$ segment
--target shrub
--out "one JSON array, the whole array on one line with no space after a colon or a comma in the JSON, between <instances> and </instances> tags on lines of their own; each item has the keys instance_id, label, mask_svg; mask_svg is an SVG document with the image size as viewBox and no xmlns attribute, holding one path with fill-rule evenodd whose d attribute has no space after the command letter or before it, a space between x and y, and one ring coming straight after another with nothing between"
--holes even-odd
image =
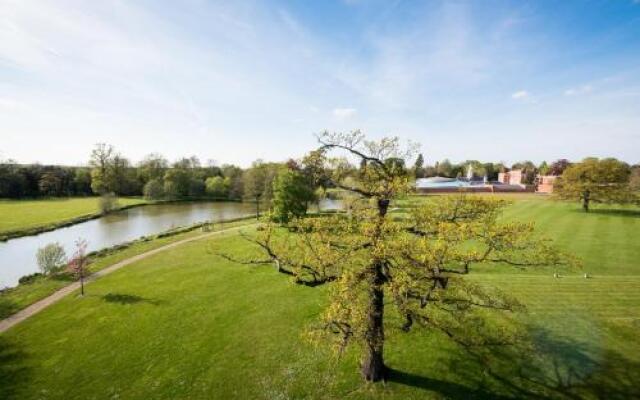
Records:
<instances>
[{"instance_id":1,"label":"shrub","mask_svg":"<svg viewBox=\"0 0 640 400\"><path fill-rule=\"evenodd\" d=\"M19 284L28 284L34 282L35 280L44 275L41 273L33 273L33 274L22 276L24 277L19 278Z\"/></svg>"},{"instance_id":2,"label":"shrub","mask_svg":"<svg viewBox=\"0 0 640 400\"><path fill-rule=\"evenodd\" d=\"M164 197L164 187L163 183L161 179L156 178L151 180L146 183L143 189L144 198L154 200L160 199Z\"/></svg>"},{"instance_id":3,"label":"shrub","mask_svg":"<svg viewBox=\"0 0 640 400\"><path fill-rule=\"evenodd\" d=\"M100 198L99 205L100 211L102 214L106 214L118 208L118 204L117 197L112 193L103 194Z\"/></svg>"},{"instance_id":4,"label":"shrub","mask_svg":"<svg viewBox=\"0 0 640 400\"><path fill-rule=\"evenodd\" d=\"M61 269L66 263L66 255L63 247L58 242L46 244L46 246L38 249L36 254L37 264L44 275L48 275Z\"/></svg>"}]
</instances>

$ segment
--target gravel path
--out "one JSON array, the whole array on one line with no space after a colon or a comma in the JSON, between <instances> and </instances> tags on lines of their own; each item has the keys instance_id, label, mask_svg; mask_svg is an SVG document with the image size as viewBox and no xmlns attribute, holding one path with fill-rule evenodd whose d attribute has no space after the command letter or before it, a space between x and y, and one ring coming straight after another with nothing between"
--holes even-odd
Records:
<instances>
[{"instance_id":1,"label":"gravel path","mask_svg":"<svg viewBox=\"0 0 640 400\"><path fill-rule=\"evenodd\" d=\"M247 225L220 230L220 231L207 233L168 244L163 246L132 257L128 258L103 269L85 278L85 284L103 276L107 275L126 266L156 254L187 243L232 231L242 229ZM49 296L6 318L0 321L0 334L35 314L69 294L80 288L80 282L75 282L57 291Z\"/></svg>"}]
</instances>

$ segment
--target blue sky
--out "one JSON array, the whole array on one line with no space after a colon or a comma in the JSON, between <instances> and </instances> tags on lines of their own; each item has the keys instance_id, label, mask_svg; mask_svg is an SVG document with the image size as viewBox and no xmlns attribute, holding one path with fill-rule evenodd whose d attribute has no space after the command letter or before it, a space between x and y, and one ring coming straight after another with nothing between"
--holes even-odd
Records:
<instances>
[{"instance_id":1,"label":"blue sky","mask_svg":"<svg viewBox=\"0 0 640 400\"><path fill-rule=\"evenodd\" d=\"M24 162L79 164L85 162L94 143L107 141L135 162L150 152L159 152L171 159L186 155L245 165L258 158L277 160L299 156L315 145L314 131L361 129L373 137L392 135L419 142L428 162L447 157L455 161L473 159L512 162L528 158L536 161L591 156L614 156L632 163L640 162L640 0L580 1L377 1L373 0L313 1L63 1L0 0L0 159L12 158Z\"/></svg>"}]
</instances>

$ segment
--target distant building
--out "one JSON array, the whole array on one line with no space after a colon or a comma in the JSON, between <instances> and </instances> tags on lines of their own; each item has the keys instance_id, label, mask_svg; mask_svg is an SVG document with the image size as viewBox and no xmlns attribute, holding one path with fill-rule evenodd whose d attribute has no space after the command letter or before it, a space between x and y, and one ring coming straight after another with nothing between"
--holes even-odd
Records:
<instances>
[{"instance_id":1,"label":"distant building","mask_svg":"<svg viewBox=\"0 0 640 400\"><path fill-rule=\"evenodd\" d=\"M534 185L515 184L496 182L489 182L486 177L482 179L454 178L438 177L423 178L417 179L415 185L417 193L422 194L453 193L461 192L474 193L517 192L534 192Z\"/></svg>"},{"instance_id":2,"label":"distant building","mask_svg":"<svg viewBox=\"0 0 640 400\"><path fill-rule=\"evenodd\" d=\"M519 185L523 185L524 174L522 170L511 170L513 171L503 172L499 173L498 178L499 182L504 184Z\"/></svg>"},{"instance_id":3,"label":"distant building","mask_svg":"<svg viewBox=\"0 0 640 400\"><path fill-rule=\"evenodd\" d=\"M544 193L548 194L553 193L553 187L556 180L559 176L551 175L538 175L536 181L537 179L537 183L536 192L540 193Z\"/></svg>"}]
</instances>

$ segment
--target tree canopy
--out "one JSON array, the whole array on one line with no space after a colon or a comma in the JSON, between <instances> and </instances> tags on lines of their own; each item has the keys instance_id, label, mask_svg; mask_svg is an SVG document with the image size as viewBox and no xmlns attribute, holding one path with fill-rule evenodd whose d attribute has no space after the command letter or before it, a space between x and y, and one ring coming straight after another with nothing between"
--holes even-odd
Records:
<instances>
[{"instance_id":1,"label":"tree canopy","mask_svg":"<svg viewBox=\"0 0 640 400\"><path fill-rule=\"evenodd\" d=\"M443 196L415 206L406 215L389 213L391 203L409 191L412 177L402 163L387 160L409 160L415 149L402 147L397 137L368 142L360 131L318 135L326 166L330 164L329 152L342 151L365 162L358 179L340 174L341 168L326 169L326 179L333 186L360 195L352 212L289 220L286 232L267 220L255 237L244 235L262 251L263 256L245 258L227 254L221 256L237 261L254 264L274 264L278 271L293 277L294 282L308 286L332 282L329 305L323 313L319 329L312 332L312 337L329 340L339 352L352 343L361 350L361 374L367 381L383 380L387 370L384 360L385 330L398 321L385 319L385 306L393 306L402 318L399 328L407 332L415 326L436 330L464 345L484 344L489 340L508 341L512 336L507 325L493 326L480 317L488 308L505 312L520 308L516 301L496 291L488 290L463 278L476 267L488 268L500 262L522 268L533 266L571 264L574 260L556 250L548 240L535 235L533 225L528 223L500 223L499 214L507 203L479 197Z\"/></svg>"},{"instance_id":2,"label":"tree canopy","mask_svg":"<svg viewBox=\"0 0 640 400\"><path fill-rule=\"evenodd\" d=\"M581 201L584 211L588 212L591 203L614 203L621 204L637 202L639 198L632 191L630 185L630 167L625 163L613 158L598 159L594 158L586 158L581 162L570 165L564 171L561 177L554 186L554 192L558 198L566 200Z\"/></svg>"},{"instance_id":3,"label":"tree canopy","mask_svg":"<svg viewBox=\"0 0 640 400\"><path fill-rule=\"evenodd\" d=\"M273 202L273 212L272 216L280 222L289 222L292 218L301 217L306 214L309 204L315 200L315 191L308 178L300 171L288 168L280 171L273 183L273 191L274 195Z\"/></svg>"}]
</instances>

